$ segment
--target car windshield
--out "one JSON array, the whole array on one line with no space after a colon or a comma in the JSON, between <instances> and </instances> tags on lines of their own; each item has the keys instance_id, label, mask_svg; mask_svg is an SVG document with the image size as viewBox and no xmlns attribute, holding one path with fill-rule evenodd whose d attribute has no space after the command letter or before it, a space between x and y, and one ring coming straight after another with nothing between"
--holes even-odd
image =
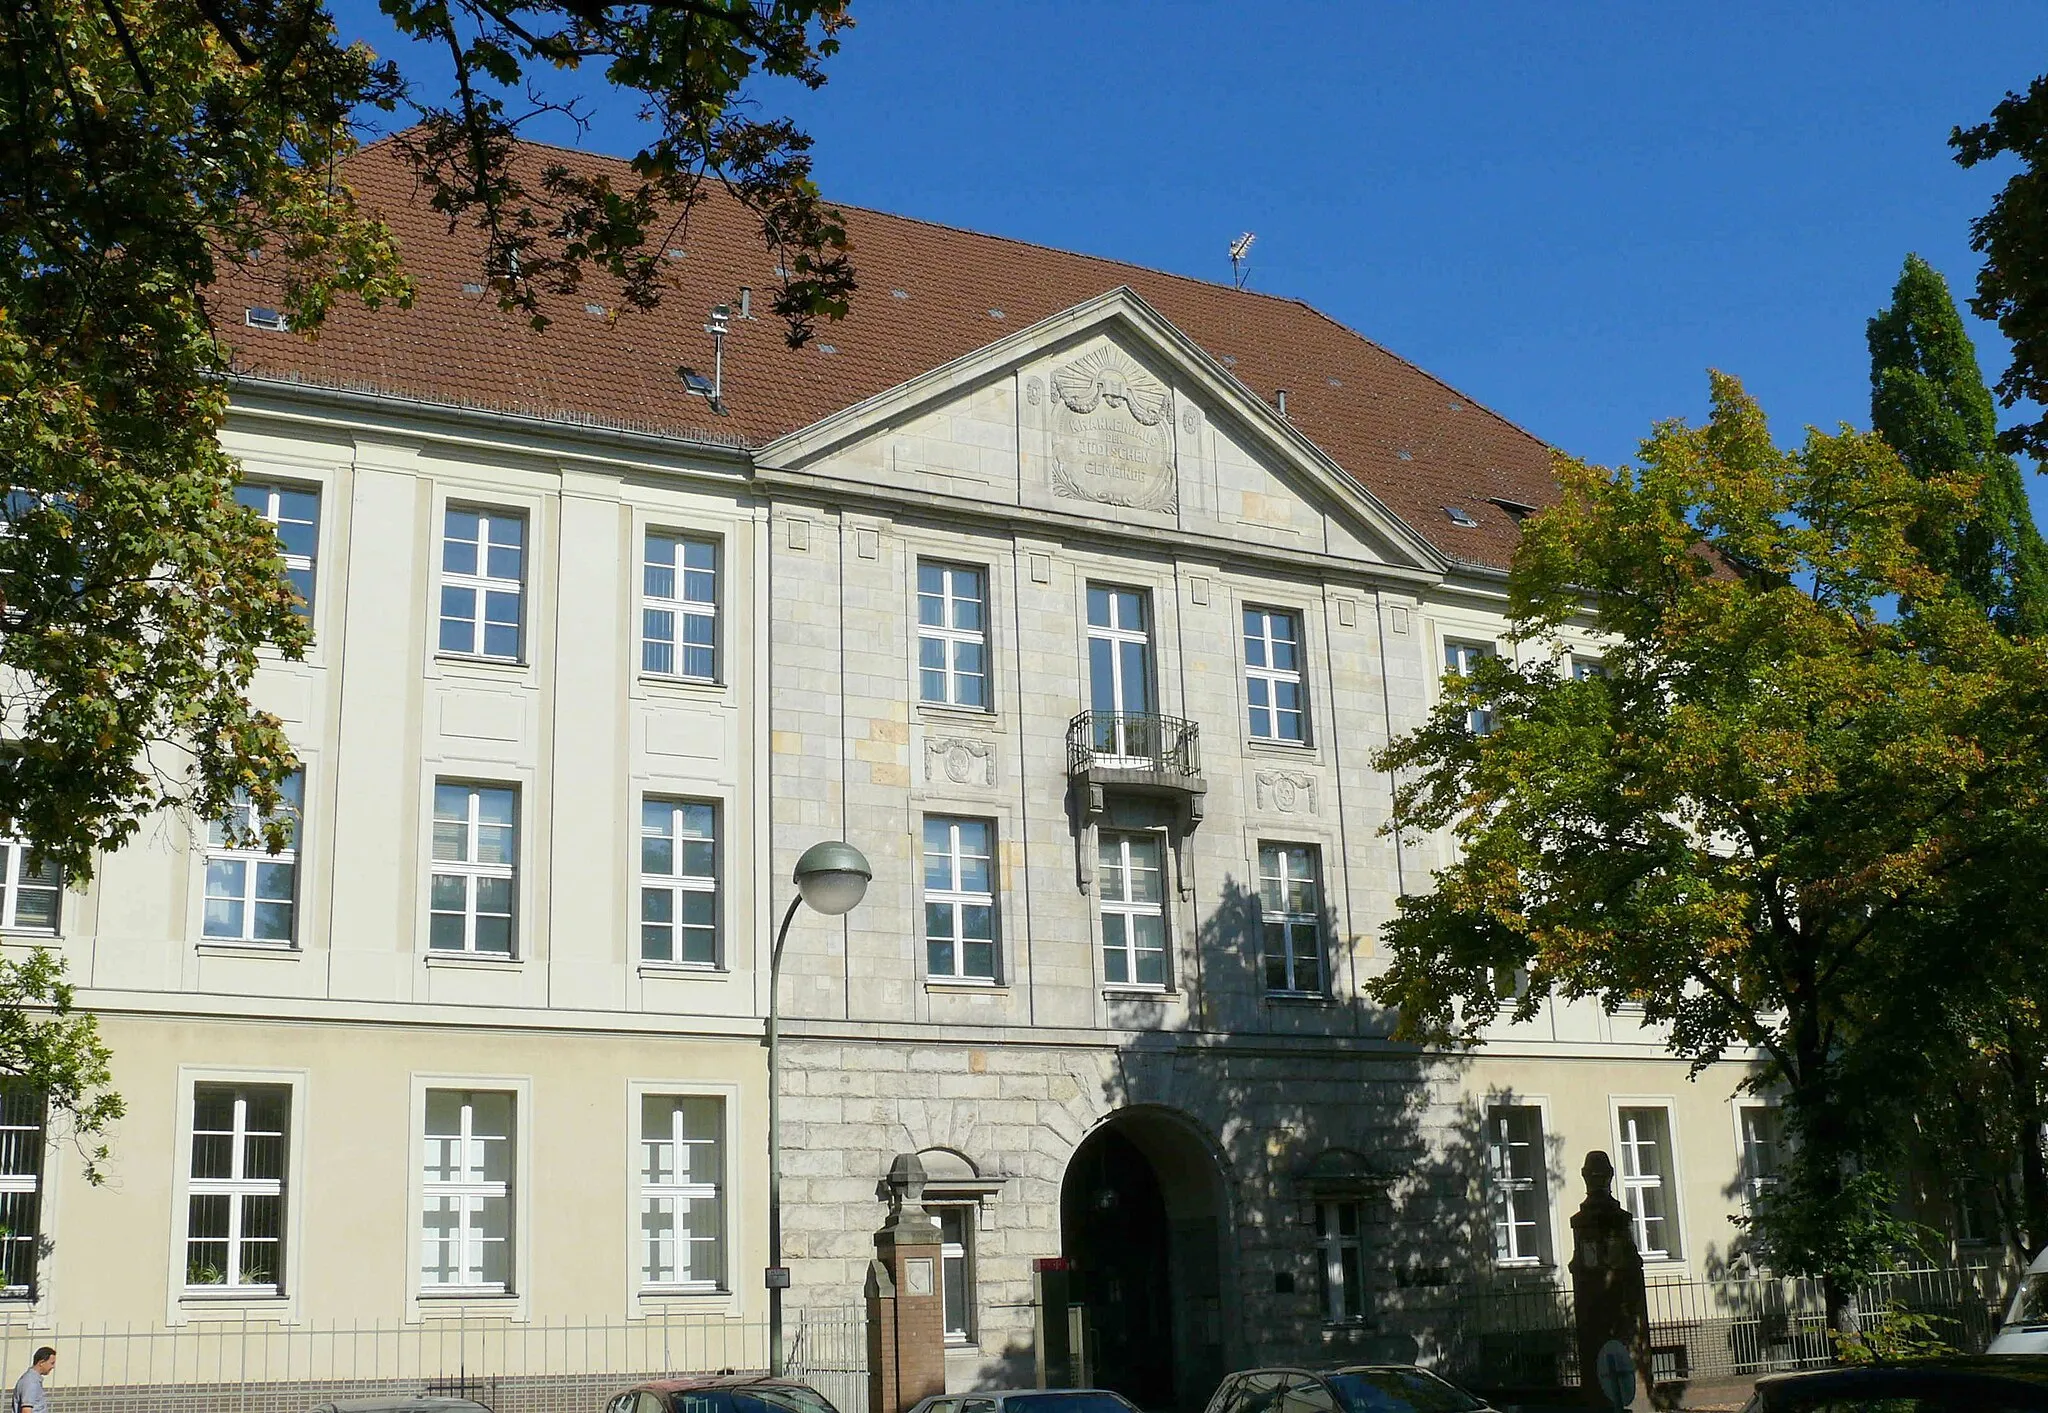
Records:
<instances>
[{"instance_id":1,"label":"car windshield","mask_svg":"<svg viewBox=\"0 0 2048 1413\"><path fill-rule=\"evenodd\" d=\"M1004 1398L1004 1408L1015 1413L1133 1413L1132 1406L1117 1395L1105 1392L1031 1394Z\"/></svg>"},{"instance_id":2,"label":"car windshield","mask_svg":"<svg viewBox=\"0 0 2048 1413\"><path fill-rule=\"evenodd\" d=\"M1390 1368L1346 1371L1328 1376L1328 1381L1336 1391L1348 1413L1464 1413L1485 1408L1482 1403L1447 1382L1421 1369Z\"/></svg>"},{"instance_id":3,"label":"car windshield","mask_svg":"<svg viewBox=\"0 0 2048 1413\"><path fill-rule=\"evenodd\" d=\"M2014 1306L2012 1323L2028 1323L2048 1321L2048 1272L2028 1274L2024 1279Z\"/></svg>"},{"instance_id":4,"label":"car windshield","mask_svg":"<svg viewBox=\"0 0 2048 1413\"><path fill-rule=\"evenodd\" d=\"M819 1394L801 1385L752 1385L735 1388L712 1388L682 1391L672 1397L673 1413L837 1413L832 1405Z\"/></svg>"}]
</instances>

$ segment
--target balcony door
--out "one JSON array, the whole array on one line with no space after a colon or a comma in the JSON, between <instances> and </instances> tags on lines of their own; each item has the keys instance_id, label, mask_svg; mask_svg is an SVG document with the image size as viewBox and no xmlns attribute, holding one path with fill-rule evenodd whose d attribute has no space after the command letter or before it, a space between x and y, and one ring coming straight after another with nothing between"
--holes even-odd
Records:
<instances>
[{"instance_id":1,"label":"balcony door","mask_svg":"<svg viewBox=\"0 0 2048 1413\"><path fill-rule=\"evenodd\" d=\"M1088 625L1090 676L1090 709L1093 714L1094 746L1101 764L1149 765L1160 751L1147 596L1140 590L1090 585L1088 592Z\"/></svg>"}]
</instances>

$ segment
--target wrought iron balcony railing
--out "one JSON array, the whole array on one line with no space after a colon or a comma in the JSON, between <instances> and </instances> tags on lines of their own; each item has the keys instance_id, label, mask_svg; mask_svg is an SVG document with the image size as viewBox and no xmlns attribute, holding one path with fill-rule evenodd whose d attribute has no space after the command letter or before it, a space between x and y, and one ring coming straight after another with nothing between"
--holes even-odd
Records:
<instances>
[{"instance_id":1,"label":"wrought iron balcony railing","mask_svg":"<svg viewBox=\"0 0 2048 1413\"><path fill-rule=\"evenodd\" d=\"M1083 711L1071 720L1068 733L1068 769L1070 777L1098 770L1141 772L1167 777L1198 777L1201 769L1198 725L1192 721L1157 714Z\"/></svg>"}]
</instances>

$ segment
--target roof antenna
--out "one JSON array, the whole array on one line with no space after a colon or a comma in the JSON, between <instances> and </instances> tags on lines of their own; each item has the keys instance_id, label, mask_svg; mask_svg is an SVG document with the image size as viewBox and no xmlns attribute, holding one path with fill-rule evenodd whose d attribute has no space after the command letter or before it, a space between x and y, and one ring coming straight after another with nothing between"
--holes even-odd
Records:
<instances>
[{"instance_id":1,"label":"roof antenna","mask_svg":"<svg viewBox=\"0 0 2048 1413\"><path fill-rule=\"evenodd\" d=\"M1231 243L1229 250L1229 258L1232 264L1234 288L1244 290L1249 274L1248 261L1249 253L1256 239L1256 235L1248 230Z\"/></svg>"}]
</instances>

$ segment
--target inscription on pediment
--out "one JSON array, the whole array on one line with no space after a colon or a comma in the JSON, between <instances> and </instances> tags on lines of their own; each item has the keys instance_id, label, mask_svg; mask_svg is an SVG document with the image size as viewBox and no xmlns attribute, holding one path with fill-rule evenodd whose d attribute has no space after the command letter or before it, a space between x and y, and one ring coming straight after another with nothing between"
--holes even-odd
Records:
<instances>
[{"instance_id":1,"label":"inscription on pediment","mask_svg":"<svg viewBox=\"0 0 2048 1413\"><path fill-rule=\"evenodd\" d=\"M1060 367L1051 376L1051 490L1055 496L1166 514L1178 513L1178 489L1173 450L1172 396L1165 384L1112 344L1093 350Z\"/></svg>"}]
</instances>

